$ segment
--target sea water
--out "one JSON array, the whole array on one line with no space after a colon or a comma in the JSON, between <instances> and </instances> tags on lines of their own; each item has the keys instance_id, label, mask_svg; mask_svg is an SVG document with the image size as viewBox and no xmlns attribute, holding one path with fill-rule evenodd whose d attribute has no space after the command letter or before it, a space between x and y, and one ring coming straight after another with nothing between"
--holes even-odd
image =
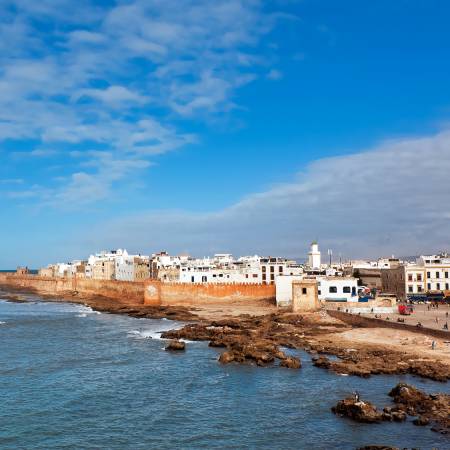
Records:
<instances>
[{"instance_id":1,"label":"sea water","mask_svg":"<svg viewBox=\"0 0 450 450\"><path fill-rule=\"evenodd\" d=\"M392 403L386 393L400 381L409 382L428 392L449 392L449 385L406 376L374 376L369 379L339 376L312 366L308 354L300 353L304 366L298 371L274 367L261 368L250 365L220 365L217 361L219 351L202 342L188 342L186 352L175 353L164 351L164 341L159 338L159 332L183 325L169 320L136 319L125 316L96 313L87 307L66 303L45 302L37 297L28 296L28 303L0 303L0 449L163 449L185 448L316 449L351 449L370 444L381 444L405 447L450 449L450 439L425 427L415 427L410 420L405 423L359 424L336 416L329 410L339 400L357 390L367 399L382 407Z\"/></svg>"}]
</instances>

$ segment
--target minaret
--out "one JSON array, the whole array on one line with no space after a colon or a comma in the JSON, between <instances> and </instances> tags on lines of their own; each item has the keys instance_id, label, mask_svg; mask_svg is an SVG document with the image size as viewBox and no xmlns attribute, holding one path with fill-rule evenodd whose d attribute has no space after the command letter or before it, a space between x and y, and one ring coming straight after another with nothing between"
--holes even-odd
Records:
<instances>
[{"instance_id":1,"label":"minaret","mask_svg":"<svg viewBox=\"0 0 450 450\"><path fill-rule=\"evenodd\" d=\"M320 253L317 241L313 241L311 244L310 253L309 251L308 257L309 267L312 269L320 269L321 267L321 253Z\"/></svg>"}]
</instances>

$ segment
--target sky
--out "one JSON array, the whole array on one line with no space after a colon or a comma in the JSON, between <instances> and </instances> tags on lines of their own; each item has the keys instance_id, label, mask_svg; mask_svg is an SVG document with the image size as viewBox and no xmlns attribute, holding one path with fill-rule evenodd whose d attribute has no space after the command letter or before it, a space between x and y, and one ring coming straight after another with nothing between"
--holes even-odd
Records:
<instances>
[{"instance_id":1,"label":"sky","mask_svg":"<svg viewBox=\"0 0 450 450\"><path fill-rule=\"evenodd\" d=\"M404 256L450 250L450 8L446 0L407 0L364 2L357 0L76 0L3 0L0 4L0 217L2 226L0 268L33 267L80 258L102 249L127 248L129 252L148 254L162 250L199 256L222 252L284 256L303 260L313 239L318 241L325 254L328 247L345 259L395 255Z\"/></svg>"}]
</instances>

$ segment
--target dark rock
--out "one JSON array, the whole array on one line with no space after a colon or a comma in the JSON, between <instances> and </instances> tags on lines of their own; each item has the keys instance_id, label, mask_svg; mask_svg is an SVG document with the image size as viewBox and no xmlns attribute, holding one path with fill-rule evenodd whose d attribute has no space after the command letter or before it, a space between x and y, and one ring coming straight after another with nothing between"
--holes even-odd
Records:
<instances>
[{"instance_id":1,"label":"dark rock","mask_svg":"<svg viewBox=\"0 0 450 450\"><path fill-rule=\"evenodd\" d=\"M328 369L330 367L331 363L329 359L327 357L323 356L316 356L312 358L313 364L313 365L317 367L324 368Z\"/></svg>"},{"instance_id":2,"label":"dark rock","mask_svg":"<svg viewBox=\"0 0 450 450\"><path fill-rule=\"evenodd\" d=\"M413 420L413 424L419 426L425 426L430 424L430 419L426 417L422 416L419 416L419 417Z\"/></svg>"},{"instance_id":3,"label":"dark rock","mask_svg":"<svg viewBox=\"0 0 450 450\"><path fill-rule=\"evenodd\" d=\"M219 358L219 362L223 364L227 364L233 362L235 359L234 353L231 351L227 351L223 353L222 353Z\"/></svg>"},{"instance_id":4,"label":"dark rock","mask_svg":"<svg viewBox=\"0 0 450 450\"><path fill-rule=\"evenodd\" d=\"M181 341L173 340L169 342L165 349L167 351L181 351L185 350L185 343Z\"/></svg>"},{"instance_id":5,"label":"dark rock","mask_svg":"<svg viewBox=\"0 0 450 450\"><path fill-rule=\"evenodd\" d=\"M450 395L444 394L435 394L429 395L419 390L413 386L404 383L400 383L392 389L389 394L397 405L397 410L399 414L402 412L412 416L419 416L412 422L418 426L426 426L432 424L432 430L445 434L450 431Z\"/></svg>"},{"instance_id":6,"label":"dark rock","mask_svg":"<svg viewBox=\"0 0 450 450\"><path fill-rule=\"evenodd\" d=\"M390 446L378 445L367 445L369 446L360 447L356 450L399 450L399 448Z\"/></svg>"},{"instance_id":7,"label":"dark rock","mask_svg":"<svg viewBox=\"0 0 450 450\"><path fill-rule=\"evenodd\" d=\"M286 357L285 359L281 360L280 365L282 367L284 367L292 369L299 369L301 366L301 360L295 357Z\"/></svg>"},{"instance_id":8,"label":"dark rock","mask_svg":"<svg viewBox=\"0 0 450 450\"><path fill-rule=\"evenodd\" d=\"M332 412L341 416L346 417L358 422L367 423L377 423L383 421L383 413L377 410L377 408L369 402L360 401L356 401L354 397L350 397L343 400L339 401L335 407L332 407Z\"/></svg>"}]
</instances>

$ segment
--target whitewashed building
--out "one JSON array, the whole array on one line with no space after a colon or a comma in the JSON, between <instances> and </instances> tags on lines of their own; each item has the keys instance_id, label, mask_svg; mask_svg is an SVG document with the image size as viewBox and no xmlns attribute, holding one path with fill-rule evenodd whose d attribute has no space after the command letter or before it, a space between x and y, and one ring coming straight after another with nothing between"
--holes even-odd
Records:
<instances>
[{"instance_id":1,"label":"whitewashed building","mask_svg":"<svg viewBox=\"0 0 450 450\"><path fill-rule=\"evenodd\" d=\"M358 302L358 282L356 278L350 277L329 277L325 276L323 277L317 277L318 285L318 296L321 301L330 302Z\"/></svg>"}]
</instances>

